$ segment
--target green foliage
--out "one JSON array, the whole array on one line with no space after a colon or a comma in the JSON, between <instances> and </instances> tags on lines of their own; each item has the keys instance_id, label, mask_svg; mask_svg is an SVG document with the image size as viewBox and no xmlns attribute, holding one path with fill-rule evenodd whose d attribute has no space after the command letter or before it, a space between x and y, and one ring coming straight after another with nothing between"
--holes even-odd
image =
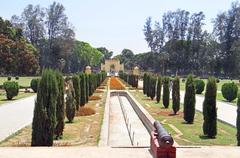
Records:
<instances>
[{"instance_id":1,"label":"green foliage","mask_svg":"<svg viewBox=\"0 0 240 158\"><path fill-rule=\"evenodd\" d=\"M195 89L193 77L192 75L189 75L187 79L187 81L185 87L184 105L184 119L187 123L192 124L194 122L195 108L196 99L195 98Z\"/></svg>"},{"instance_id":2,"label":"green foliage","mask_svg":"<svg viewBox=\"0 0 240 158\"><path fill-rule=\"evenodd\" d=\"M14 78L17 80L19 80L19 77L17 76Z\"/></svg>"},{"instance_id":3,"label":"green foliage","mask_svg":"<svg viewBox=\"0 0 240 158\"><path fill-rule=\"evenodd\" d=\"M89 75L88 74L85 74L85 77L86 77L86 103L88 103L88 98L89 98ZM99 80L100 80L100 79ZM100 81L99 81L100 82Z\"/></svg>"},{"instance_id":4,"label":"green foliage","mask_svg":"<svg viewBox=\"0 0 240 158\"><path fill-rule=\"evenodd\" d=\"M7 79L9 81L11 81L11 76L8 76Z\"/></svg>"},{"instance_id":5,"label":"green foliage","mask_svg":"<svg viewBox=\"0 0 240 158\"><path fill-rule=\"evenodd\" d=\"M36 93L38 89L38 85L40 80L38 79L32 79L30 85L30 86L35 93Z\"/></svg>"},{"instance_id":6,"label":"green foliage","mask_svg":"<svg viewBox=\"0 0 240 158\"><path fill-rule=\"evenodd\" d=\"M81 98L80 96L81 99L80 100L80 106L84 106L86 102L86 78L85 73L80 73L79 78L80 76L80 91L81 89L80 94Z\"/></svg>"},{"instance_id":7,"label":"green foliage","mask_svg":"<svg viewBox=\"0 0 240 158\"><path fill-rule=\"evenodd\" d=\"M172 96L172 107L175 115L179 110L180 108L180 81L179 77L175 77L175 79L173 81Z\"/></svg>"},{"instance_id":8,"label":"green foliage","mask_svg":"<svg viewBox=\"0 0 240 158\"><path fill-rule=\"evenodd\" d=\"M42 77L40 81L37 93L37 98L35 102L34 114L33 118L32 127L32 139L31 146L52 146L53 144L54 133L56 125L56 107L59 90L58 92L58 83L56 79L55 73L53 70L49 69L45 69L44 71L43 69Z\"/></svg>"},{"instance_id":9,"label":"green foliage","mask_svg":"<svg viewBox=\"0 0 240 158\"><path fill-rule=\"evenodd\" d=\"M237 85L233 82L231 83L224 83L221 90L222 92L223 97L228 101L230 102L237 98L238 90L238 89Z\"/></svg>"},{"instance_id":10,"label":"green foliage","mask_svg":"<svg viewBox=\"0 0 240 158\"><path fill-rule=\"evenodd\" d=\"M58 88L59 91L57 99L56 110L56 122L55 133L56 139L61 138L62 138L64 126L65 112L64 94L64 82L63 75L58 71L56 71L56 76Z\"/></svg>"},{"instance_id":11,"label":"green foliage","mask_svg":"<svg viewBox=\"0 0 240 158\"><path fill-rule=\"evenodd\" d=\"M150 79L150 86L149 84L150 89L148 90L150 90L150 94L149 94L151 99L153 100L155 96L156 90L156 78L153 76L151 76Z\"/></svg>"},{"instance_id":12,"label":"green foliage","mask_svg":"<svg viewBox=\"0 0 240 158\"><path fill-rule=\"evenodd\" d=\"M238 94L237 109L237 118L236 122L237 132L236 137L237 135L237 141L238 141L237 145L240 146L240 94Z\"/></svg>"},{"instance_id":13,"label":"green foliage","mask_svg":"<svg viewBox=\"0 0 240 158\"><path fill-rule=\"evenodd\" d=\"M81 96L80 93L80 80L78 75L74 75L72 78L73 87L75 92L75 97L76 105L76 109L79 110Z\"/></svg>"},{"instance_id":14,"label":"green foliage","mask_svg":"<svg viewBox=\"0 0 240 158\"><path fill-rule=\"evenodd\" d=\"M165 108L168 108L169 106L169 100L170 92L169 85L170 87L169 77L164 77L163 82L163 104Z\"/></svg>"},{"instance_id":15,"label":"green foliage","mask_svg":"<svg viewBox=\"0 0 240 158\"><path fill-rule=\"evenodd\" d=\"M202 94L202 93L204 90L205 84L203 80L199 79L198 79L194 81L196 90L196 94Z\"/></svg>"},{"instance_id":16,"label":"green foliage","mask_svg":"<svg viewBox=\"0 0 240 158\"><path fill-rule=\"evenodd\" d=\"M75 97L75 93L72 82L70 81L68 81L68 88L66 92L67 95L66 100L66 116L70 124L71 123L72 123L74 119L75 115L76 105L76 100L74 99Z\"/></svg>"},{"instance_id":17,"label":"green foliage","mask_svg":"<svg viewBox=\"0 0 240 158\"><path fill-rule=\"evenodd\" d=\"M203 126L203 131L204 135L206 135L210 138L215 138L215 137L217 134L217 111L216 102L217 88L216 81L214 77L209 77L206 89L205 98L203 104L203 120L204 118Z\"/></svg>"},{"instance_id":18,"label":"green foliage","mask_svg":"<svg viewBox=\"0 0 240 158\"><path fill-rule=\"evenodd\" d=\"M19 86L17 82L11 81L7 81L3 83L3 88L4 88L6 92L6 96L8 100L12 100L12 98L18 95L19 90Z\"/></svg>"},{"instance_id":19,"label":"green foliage","mask_svg":"<svg viewBox=\"0 0 240 158\"><path fill-rule=\"evenodd\" d=\"M147 82L147 73L144 73L143 82L143 94L146 94L147 92L147 87L146 89L147 85L146 86Z\"/></svg>"},{"instance_id":20,"label":"green foliage","mask_svg":"<svg viewBox=\"0 0 240 158\"><path fill-rule=\"evenodd\" d=\"M156 96L158 97L156 97L157 103L159 103L161 99L161 91L162 83L162 79L160 75L157 79L157 90L156 94L157 92Z\"/></svg>"}]
</instances>

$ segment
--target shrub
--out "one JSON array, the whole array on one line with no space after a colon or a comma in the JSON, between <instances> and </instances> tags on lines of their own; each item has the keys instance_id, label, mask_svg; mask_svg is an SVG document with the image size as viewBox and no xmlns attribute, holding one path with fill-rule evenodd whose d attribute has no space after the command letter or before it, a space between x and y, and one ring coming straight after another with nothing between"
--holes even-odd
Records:
<instances>
[{"instance_id":1,"label":"shrub","mask_svg":"<svg viewBox=\"0 0 240 158\"><path fill-rule=\"evenodd\" d=\"M194 84L193 77L192 75L189 75L187 79L187 81L185 87L184 105L184 119L187 123L192 124L194 120L195 110L195 101L196 103L195 96L195 88Z\"/></svg>"},{"instance_id":2,"label":"shrub","mask_svg":"<svg viewBox=\"0 0 240 158\"><path fill-rule=\"evenodd\" d=\"M143 82L143 94L146 94L147 93L146 90L147 79L147 75L148 74L144 73Z\"/></svg>"},{"instance_id":3,"label":"shrub","mask_svg":"<svg viewBox=\"0 0 240 158\"><path fill-rule=\"evenodd\" d=\"M11 81L11 76L8 76L7 79L9 81Z\"/></svg>"},{"instance_id":4,"label":"shrub","mask_svg":"<svg viewBox=\"0 0 240 158\"><path fill-rule=\"evenodd\" d=\"M87 74L85 74L86 84L86 103L88 103L89 95L89 75Z\"/></svg>"},{"instance_id":5,"label":"shrub","mask_svg":"<svg viewBox=\"0 0 240 158\"><path fill-rule=\"evenodd\" d=\"M161 99L161 94L162 80L160 76L159 76L157 80L157 95L156 93L157 98L156 96L157 103L159 103Z\"/></svg>"},{"instance_id":6,"label":"shrub","mask_svg":"<svg viewBox=\"0 0 240 158\"><path fill-rule=\"evenodd\" d=\"M73 86L72 81L68 81L68 88L66 92L67 95L66 100L66 116L70 124L71 123L72 123L74 119L76 106L76 100L73 98L75 98L75 94Z\"/></svg>"},{"instance_id":7,"label":"shrub","mask_svg":"<svg viewBox=\"0 0 240 158\"><path fill-rule=\"evenodd\" d=\"M55 133L56 139L61 138L62 138L64 126L65 112L64 95L64 82L63 75L58 71L57 70L56 75L57 83L59 92L58 94L56 108L56 122Z\"/></svg>"},{"instance_id":8,"label":"shrub","mask_svg":"<svg viewBox=\"0 0 240 158\"><path fill-rule=\"evenodd\" d=\"M169 77L164 77L163 82L163 104L165 108L168 108L169 106L169 98L170 92L169 85L170 87L169 83L170 85L169 81Z\"/></svg>"},{"instance_id":9,"label":"shrub","mask_svg":"<svg viewBox=\"0 0 240 158\"><path fill-rule=\"evenodd\" d=\"M183 83L185 83L185 79L183 77L182 82Z\"/></svg>"},{"instance_id":10,"label":"shrub","mask_svg":"<svg viewBox=\"0 0 240 158\"><path fill-rule=\"evenodd\" d=\"M6 96L8 100L12 100L12 98L18 95L19 89L18 83L13 81L7 81L3 83L3 86L6 92Z\"/></svg>"},{"instance_id":11,"label":"shrub","mask_svg":"<svg viewBox=\"0 0 240 158\"><path fill-rule=\"evenodd\" d=\"M76 106L77 111L78 110L80 105L80 98L81 100L80 96L81 98L80 93L80 80L78 75L74 75L72 78L73 87L75 92L75 96Z\"/></svg>"},{"instance_id":12,"label":"shrub","mask_svg":"<svg viewBox=\"0 0 240 158\"><path fill-rule=\"evenodd\" d=\"M210 77L208 80L207 86L206 89L205 98L203 104L203 121L204 119L203 126L203 131L204 135L206 135L210 138L215 138L215 137L217 133L217 113L216 102L217 88L216 81L214 77Z\"/></svg>"},{"instance_id":13,"label":"shrub","mask_svg":"<svg viewBox=\"0 0 240 158\"><path fill-rule=\"evenodd\" d=\"M237 118L236 122L237 132L236 137L237 135L237 145L240 146L240 94L238 95L237 108Z\"/></svg>"},{"instance_id":14,"label":"shrub","mask_svg":"<svg viewBox=\"0 0 240 158\"><path fill-rule=\"evenodd\" d=\"M53 144L53 140L56 122L56 108L58 93L58 87L56 78L55 73L53 70L49 69L44 69L43 72L42 77L39 83L39 87L37 93L37 98L35 102L34 114L33 118L32 127L32 139L31 146L52 146Z\"/></svg>"},{"instance_id":15,"label":"shrub","mask_svg":"<svg viewBox=\"0 0 240 158\"><path fill-rule=\"evenodd\" d=\"M233 82L231 83L224 83L221 90L222 92L223 97L228 101L230 102L237 98L238 90L238 89L237 85Z\"/></svg>"},{"instance_id":16,"label":"shrub","mask_svg":"<svg viewBox=\"0 0 240 158\"><path fill-rule=\"evenodd\" d=\"M199 79L198 79L194 81L196 90L196 94L202 94L202 93L204 90L205 84L203 80Z\"/></svg>"},{"instance_id":17,"label":"shrub","mask_svg":"<svg viewBox=\"0 0 240 158\"><path fill-rule=\"evenodd\" d=\"M79 111L76 113L76 116L87 116L94 115L96 112L96 110L91 108L92 107L80 107Z\"/></svg>"},{"instance_id":18,"label":"shrub","mask_svg":"<svg viewBox=\"0 0 240 158\"><path fill-rule=\"evenodd\" d=\"M216 81L218 83L220 83L220 79L217 78Z\"/></svg>"},{"instance_id":19,"label":"shrub","mask_svg":"<svg viewBox=\"0 0 240 158\"><path fill-rule=\"evenodd\" d=\"M40 80L38 79L32 79L30 85L30 86L35 93L37 92L38 86Z\"/></svg>"},{"instance_id":20,"label":"shrub","mask_svg":"<svg viewBox=\"0 0 240 158\"><path fill-rule=\"evenodd\" d=\"M17 80L19 80L19 77L17 76L14 78Z\"/></svg>"},{"instance_id":21,"label":"shrub","mask_svg":"<svg viewBox=\"0 0 240 158\"><path fill-rule=\"evenodd\" d=\"M179 77L175 77L175 79L173 81L172 97L172 107L175 115L176 115L180 108L180 82Z\"/></svg>"}]
</instances>

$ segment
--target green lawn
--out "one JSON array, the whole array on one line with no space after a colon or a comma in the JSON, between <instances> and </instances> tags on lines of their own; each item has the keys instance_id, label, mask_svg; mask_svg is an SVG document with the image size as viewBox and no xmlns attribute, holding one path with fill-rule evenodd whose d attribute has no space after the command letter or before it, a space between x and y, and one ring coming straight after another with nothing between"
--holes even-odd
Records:
<instances>
[{"instance_id":1,"label":"green lawn","mask_svg":"<svg viewBox=\"0 0 240 158\"><path fill-rule=\"evenodd\" d=\"M179 114L180 115L170 115L173 113L170 105L169 109L164 109L161 103L157 104L156 101L153 101L148 98L141 93L143 92L131 92L135 97L150 113L155 119L161 121L165 122L164 126L171 134L176 142L181 145L236 145L236 128L230 126L219 121L217 122L218 132L216 139L209 139L204 136L203 135L202 129L203 119L202 113L198 112L196 112L194 123L195 124L185 124L183 118L183 112L182 107ZM175 130L171 127L172 125L182 132L180 133L184 134L179 136Z\"/></svg>"},{"instance_id":2,"label":"green lawn","mask_svg":"<svg viewBox=\"0 0 240 158\"><path fill-rule=\"evenodd\" d=\"M19 80L15 80L15 77L12 77L11 81L17 81L18 82L20 86L25 87L30 87L30 83L33 78L40 78L38 77L34 77L30 76L28 77L19 77ZM4 82L7 81L7 77L0 77L0 85L3 85Z\"/></svg>"}]
</instances>

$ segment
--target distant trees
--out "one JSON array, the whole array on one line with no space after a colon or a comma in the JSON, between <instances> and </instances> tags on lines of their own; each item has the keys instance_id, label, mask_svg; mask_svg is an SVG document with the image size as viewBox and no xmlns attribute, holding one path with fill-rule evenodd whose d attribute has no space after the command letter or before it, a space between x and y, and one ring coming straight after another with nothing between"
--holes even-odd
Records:
<instances>
[{"instance_id":1,"label":"distant trees","mask_svg":"<svg viewBox=\"0 0 240 158\"><path fill-rule=\"evenodd\" d=\"M192 124L194 122L195 108L196 99L195 98L195 89L193 77L192 75L189 75L187 79L187 81L185 87L184 105L184 119L187 123Z\"/></svg>"},{"instance_id":2,"label":"distant trees","mask_svg":"<svg viewBox=\"0 0 240 158\"><path fill-rule=\"evenodd\" d=\"M0 74L14 74L21 75L23 74L28 75L32 75L37 73L39 67L37 57L37 53L36 48L32 45L26 42L26 41L22 35L22 30L17 28L14 28L11 23L7 20L3 20L0 16L0 62Z\"/></svg>"}]
</instances>

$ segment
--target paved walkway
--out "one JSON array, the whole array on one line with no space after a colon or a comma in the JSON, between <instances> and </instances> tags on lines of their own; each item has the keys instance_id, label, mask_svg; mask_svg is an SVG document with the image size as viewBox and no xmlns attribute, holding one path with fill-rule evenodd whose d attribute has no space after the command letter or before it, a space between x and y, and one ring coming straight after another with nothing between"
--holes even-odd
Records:
<instances>
[{"instance_id":1,"label":"paved walkway","mask_svg":"<svg viewBox=\"0 0 240 158\"><path fill-rule=\"evenodd\" d=\"M236 127L237 108L236 106L226 103L225 103L221 101L217 101L217 118L222 121L235 127ZM204 97L200 95L196 95L196 108L197 110L202 112L203 107L202 107L204 99ZM181 103L184 103L184 98L185 92L183 91L182 90L180 94L181 96Z\"/></svg>"},{"instance_id":2,"label":"paved walkway","mask_svg":"<svg viewBox=\"0 0 240 158\"><path fill-rule=\"evenodd\" d=\"M150 152L149 148L121 148L99 147L36 147L32 148L28 147L14 148L4 147L6 148L0 148L0 158L57 158L99 158L97 157L106 158L153 158ZM198 148L177 148L177 158L233 158L239 158L240 152L239 147L200 147Z\"/></svg>"},{"instance_id":3,"label":"paved walkway","mask_svg":"<svg viewBox=\"0 0 240 158\"><path fill-rule=\"evenodd\" d=\"M34 106L35 95L30 97L29 97L15 101L11 103L7 103L0 106L0 128L1 126L0 133L0 141L4 140L7 137L24 127L28 125L32 122Z\"/></svg>"}]
</instances>

